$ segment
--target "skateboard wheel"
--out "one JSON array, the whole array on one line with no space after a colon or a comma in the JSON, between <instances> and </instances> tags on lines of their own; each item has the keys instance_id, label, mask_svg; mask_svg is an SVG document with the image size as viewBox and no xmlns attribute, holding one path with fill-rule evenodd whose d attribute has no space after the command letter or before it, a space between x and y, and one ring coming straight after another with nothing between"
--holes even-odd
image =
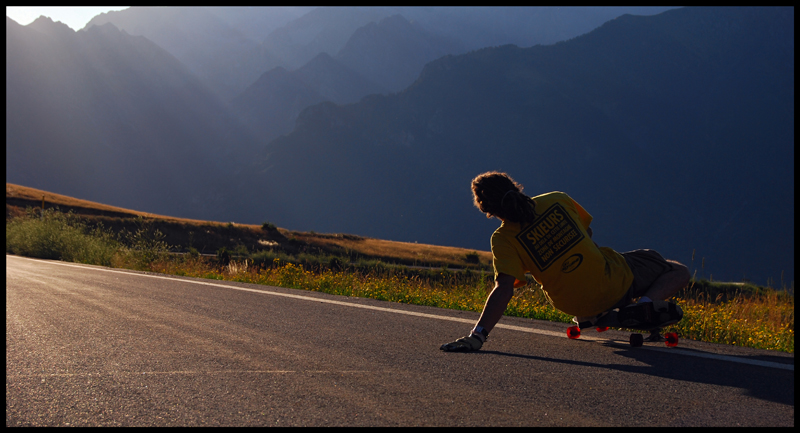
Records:
<instances>
[{"instance_id":1,"label":"skateboard wheel","mask_svg":"<svg viewBox=\"0 0 800 433\"><path fill-rule=\"evenodd\" d=\"M572 326L567 329L567 335L569 339L576 339L580 337L580 330L578 326Z\"/></svg>"},{"instance_id":2,"label":"skateboard wheel","mask_svg":"<svg viewBox=\"0 0 800 433\"><path fill-rule=\"evenodd\" d=\"M630 345L633 347L639 347L643 345L643 343L644 339L642 334L635 333L630 335Z\"/></svg>"},{"instance_id":3,"label":"skateboard wheel","mask_svg":"<svg viewBox=\"0 0 800 433\"><path fill-rule=\"evenodd\" d=\"M679 339L677 333L673 332L669 333L664 334L665 339L665 343L667 347L674 347L678 345L678 341Z\"/></svg>"},{"instance_id":4,"label":"skateboard wheel","mask_svg":"<svg viewBox=\"0 0 800 433\"><path fill-rule=\"evenodd\" d=\"M596 330L598 332L604 332L608 330L610 328L608 327L597 327Z\"/></svg>"}]
</instances>

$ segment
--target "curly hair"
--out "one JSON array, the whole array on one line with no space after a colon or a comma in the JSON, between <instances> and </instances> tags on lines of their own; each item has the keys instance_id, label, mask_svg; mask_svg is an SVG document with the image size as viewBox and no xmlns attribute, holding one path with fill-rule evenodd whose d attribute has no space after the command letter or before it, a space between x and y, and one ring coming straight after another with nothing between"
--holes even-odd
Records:
<instances>
[{"instance_id":1,"label":"curly hair","mask_svg":"<svg viewBox=\"0 0 800 433\"><path fill-rule=\"evenodd\" d=\"M507 173L493 171L483 173L474 178L471 184L475 206L489 218L494 216L508 221L520 223L530 223L536 218L534 200L522 193L523 186L512 179Z\"/></svg>"}]
</instances>

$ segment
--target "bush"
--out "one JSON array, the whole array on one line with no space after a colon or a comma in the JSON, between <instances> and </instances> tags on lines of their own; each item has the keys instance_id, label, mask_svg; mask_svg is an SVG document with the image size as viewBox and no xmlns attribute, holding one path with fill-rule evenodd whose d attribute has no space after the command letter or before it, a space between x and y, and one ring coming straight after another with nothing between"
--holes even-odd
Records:
<instances>
[{"instance_id":1,"label":"bush","mask_svg":"<svg viewBox=\"0 0 800 433\"><path fill-rule=\"evenodd\" d=\"M342 269L344 264L340 258L333 256L328 260L328 265L329 269L336 271L340 270Z\"/></svg>"},{"instance_id":2,"label":"bush","mask_svg":"<svg viewBox=\"0 0 800 433\"><path fill-rule=\"evenodd\" d=\"M217 260L220 265L226 266L230 263L231 257L231 255L229 251L224 247L223 247L216 251Z\"/></svg>"},{"instance_id":3,"label":"bush","mask_svg":"<svg viewBox=\"0 0 800 433\"><path fill-rule=\"evenodd\" d=\"M24 216L7 220L6 229L6 253L39 258L110 266L114 255L120 250L120 245L113 233L105 229L101 224L94 228L89 227L72 213L63 213L55 209L47 209L40 217L37 210L29 210Z\"/></svg>"},{"instance_id":4,"label":"bush","mask_svg":"<svg viewBox=\"0 0 800 433\"><path fill-rule=\"evenodd\" d=\"M166 236L159 230L155 228L150 220L146 220L140 216L136 219L137 229L134 233L124 230L120 235L124 240L128 247L126 251L127 255L132 258L139 268L145 268L150 264L157 260L164 258L171 248L164 240Z\"/></svg>"}]
</instances>

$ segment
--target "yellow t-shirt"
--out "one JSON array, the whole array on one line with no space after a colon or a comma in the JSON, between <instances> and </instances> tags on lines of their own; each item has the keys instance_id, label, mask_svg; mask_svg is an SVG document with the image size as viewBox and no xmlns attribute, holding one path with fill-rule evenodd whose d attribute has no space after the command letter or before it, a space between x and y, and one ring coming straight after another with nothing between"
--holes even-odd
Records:
<instances>
[{"instance_id":1,"label":"yellow t-shirt","mask_svg":"<svg viewBox=\"0 0 800 433\"><path fill-rule=\"evenodd\" d=\"M568 314L579 316L589 316L598 314L610 308L621 299L633 282L633 276L629 267L621 255L608 247L597 247L586 231L592 220L592 216L564 192L552 192L534 197L536 220L531 224L526 225L505 221L493 234L491 240L495 278L500 272L516 277L515 288L525 284L525 273L530 272L535 280L540 284L554 307Z\"/></svg>"}]
</instances>

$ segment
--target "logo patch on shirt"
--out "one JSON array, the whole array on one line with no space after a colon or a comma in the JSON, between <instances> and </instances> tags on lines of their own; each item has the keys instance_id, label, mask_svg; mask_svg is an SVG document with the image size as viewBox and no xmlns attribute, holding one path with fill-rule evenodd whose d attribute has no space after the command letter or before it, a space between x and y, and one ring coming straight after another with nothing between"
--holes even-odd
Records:
<instances>
[{"instance_id":1,"label":"logo patch on shirt","mask_svg":"<svg viewBox=\"0 0 800 433\"><path fill-rule=\"evenodd\" d=\"M562 263L561 272L565 273L569 273L573 271L578 268L581 264L583 260L583 254L574 254L565 259Z\"/></svg>"},{"instance_id":2,"label":"logo patch on shirt","mask_svg":"<svg viewBox=\"0 0 800 433\"><path fill-rule=\"evenodd\" d=\"M516 237L533 260L540 271L548 269L551 265L585 237L578 224L570 216L561 204L556 203L552 206L531 224L520 232ZM575 269L582 261L582 255L581 260L576 264Z\"/></svg>"}]
</instances>

